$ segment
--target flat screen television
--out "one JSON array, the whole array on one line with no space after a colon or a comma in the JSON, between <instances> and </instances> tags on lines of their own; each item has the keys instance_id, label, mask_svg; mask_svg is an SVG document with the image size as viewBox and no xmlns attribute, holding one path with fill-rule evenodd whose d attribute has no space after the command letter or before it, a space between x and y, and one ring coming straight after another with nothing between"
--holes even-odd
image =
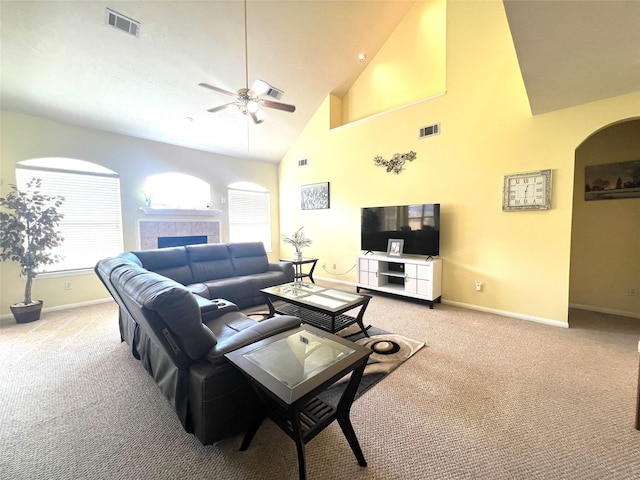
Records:
<instances>
[{"instance_id":1,"label":"flat screen television","mask_svg":"<svg viewBox=\"0 0 640 480\"><path fill-rule=\"evenodd\" d=\"M372 207L365 207L361 209L361 251L386 252L389 239L404 239L403 253L413 255L438 256L440 243L440 204L415 204L411 205Z\"/></svg>"}]
</instances>

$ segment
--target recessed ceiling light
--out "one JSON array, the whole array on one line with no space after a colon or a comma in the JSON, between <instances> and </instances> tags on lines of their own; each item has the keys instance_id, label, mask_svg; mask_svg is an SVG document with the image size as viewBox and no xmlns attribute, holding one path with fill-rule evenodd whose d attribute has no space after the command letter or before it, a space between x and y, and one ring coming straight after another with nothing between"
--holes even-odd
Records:
<instances>
[{"instance_id":1,"label":"recessed ceiling light","mask_svg":"<svg viewBox=\"0 0 640 480\"><path fill-rule=\"evenodd\" d=\"M359 54L358 58L360 62L364 62L366 59L366 55L364 53L360 53L362 54Z\"/></svg>"}]
</instances>

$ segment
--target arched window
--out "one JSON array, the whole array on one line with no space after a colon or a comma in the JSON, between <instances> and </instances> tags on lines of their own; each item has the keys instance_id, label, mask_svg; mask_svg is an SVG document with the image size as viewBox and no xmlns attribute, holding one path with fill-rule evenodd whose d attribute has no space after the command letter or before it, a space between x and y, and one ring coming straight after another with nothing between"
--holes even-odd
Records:
<instances>
[{"instance_id":1,"label":"arched window","mask_svg":"<svg viewBox=\"0 0 640 480\"><path fill-rule=\"evenodd\" d=\"M228 185L229 213L229 241L234 242L262 241L268 253L272 248L271 240L270 209L270 192L259 185L247 182L239 182Z\"/></svg>"},{"instance_id":2,"label":"arched window","mask_svg":"<svg viewBox=\"0 0 640 480\"><path fill-rule=\"evenodd\" d=\"M143 193L147 206L154 208L165 209L198 209L203 210L208 208L211 203L211 189L208 183L196 177L185 174L172 172L154 175L147 178L143 189Z\"/></svg>"},{"instance_id":3,"label":"arched window","mask_svg":"<svg viewBox=\"0 0 640 480\"><path fill-rule=\"evenodd\" d=\"M19 162L16 167L16 182L19 189L24 187L33 177L42 178L42 193L52 196L63 196L65 200L59 210L65 215L58 227L64 239L61 245L55 248L54 253L62 256L62 260L55 264L48 266L46 272L57 272L92 269L99 259L119 254L123 249L123 242L119 174L94 163L68 158L38 158Z\"/></svg>"}]
</instances>

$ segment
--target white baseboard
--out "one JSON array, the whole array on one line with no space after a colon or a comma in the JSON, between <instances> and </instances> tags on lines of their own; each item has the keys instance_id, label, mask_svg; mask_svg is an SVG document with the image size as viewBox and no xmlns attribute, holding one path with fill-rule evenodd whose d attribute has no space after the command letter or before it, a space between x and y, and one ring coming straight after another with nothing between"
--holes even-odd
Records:
<instances>
[{"instance_id":1,"label":"white baseboard","mask_svg":"<svg viewBox=\"0 0 640 480\"><path fill-rule=\"evenodd\" d=\"M465 303L446 300L442 300L442 303L468 309L514 318L525 320L561 328L569 328L568 322L564 322L557 320L534 316L496 309Z\"/></svg>"},{"instance_id":2,"label":"white baseboard","mask_svg":"<svg viewBox=\"0 0 640 480\"><path fill-rule=\"evenodd\" d=\"M604 307L600 307L580 304L570 303L568 307L581 310L591 311L601 313L610 314L614 315L640 319L640 313L631 312L627 311L613 309Z\"/></svg>"},{"instance_id":3,"label":"white baseboard","mask_svg":"<svg viewBox=\"0 0 640 480\"><path fill-rule=\"evenodd\" d=\"M557 320L550 319L501 310L489 308L471 304L446 300L442 300L442 303L467 309L472 310L495 314L508 317L531 321L557 327L565 328L569 328L568 322L564 322ZM327 281L350 286L354 288L356 285L352 282L337 280L330 278L314 276L315 278ZM397 298L403 298L399 294Z\"/></svg>"},{"instance_id":4,"label":"white baseboard","mask_svg":"<svg viewBox=\"0 0 640 480\"><path fill-rule=\"evenodd\" d=\"M316 275L314 275L314 279L321 280L329 282L336 283L349 286L355 288L355 283L343 280L336 279L327 277L320 277Z\"/></svg>"},{"instance_id":5,"label":"white baseboard","mask_svg":"<svg viewBox=\"0 0 640 480\"><path fill-rule=\"evenodd\" d=\"M113 298L109 297L108 298L93 300L89 301L63 305L56 306L47 308L43 308L42 313L61 311L81 307L89 306L109 302L113 302ZM0 315L0 326L4 326L15 323L15 321L12 313L9 313Z\"/></svg>"}]
</instances>

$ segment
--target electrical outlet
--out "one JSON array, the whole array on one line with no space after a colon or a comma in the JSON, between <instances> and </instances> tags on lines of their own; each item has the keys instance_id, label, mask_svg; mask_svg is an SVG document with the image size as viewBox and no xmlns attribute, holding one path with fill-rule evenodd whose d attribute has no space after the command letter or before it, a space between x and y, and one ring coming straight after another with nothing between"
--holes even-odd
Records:
<instances>
[{"instance_id":1,"label":"electrical outlet","mask_svg":"<svg viewBox=\"0 0 640 480\"><path fill-rule=\"evenodd\" d=\"M71 290L72 288L72 283L68 281L64 282L64 289L67 290Z\"/></svg>"},{"instance_id":2,"label":"electrical outlet","mask_svg":"<svg viewBox=\"0 0 640 480\"><path fill-rule=\"evenodd\" d=\"M476 281L475 284L476 291L482 291L483 285L484 284L480 281Z\"/></svg>"},{"instance_id":3,"label":"electrical outlet","mask_svg":"<svg viewBox=\"0 0 640 480\"><path fill-rule=\"evenodd\" d=\"M637 287L633 287L628 290L628 295L631 296L638 296L638 289Z\"/></svg>"}]
</instances>

